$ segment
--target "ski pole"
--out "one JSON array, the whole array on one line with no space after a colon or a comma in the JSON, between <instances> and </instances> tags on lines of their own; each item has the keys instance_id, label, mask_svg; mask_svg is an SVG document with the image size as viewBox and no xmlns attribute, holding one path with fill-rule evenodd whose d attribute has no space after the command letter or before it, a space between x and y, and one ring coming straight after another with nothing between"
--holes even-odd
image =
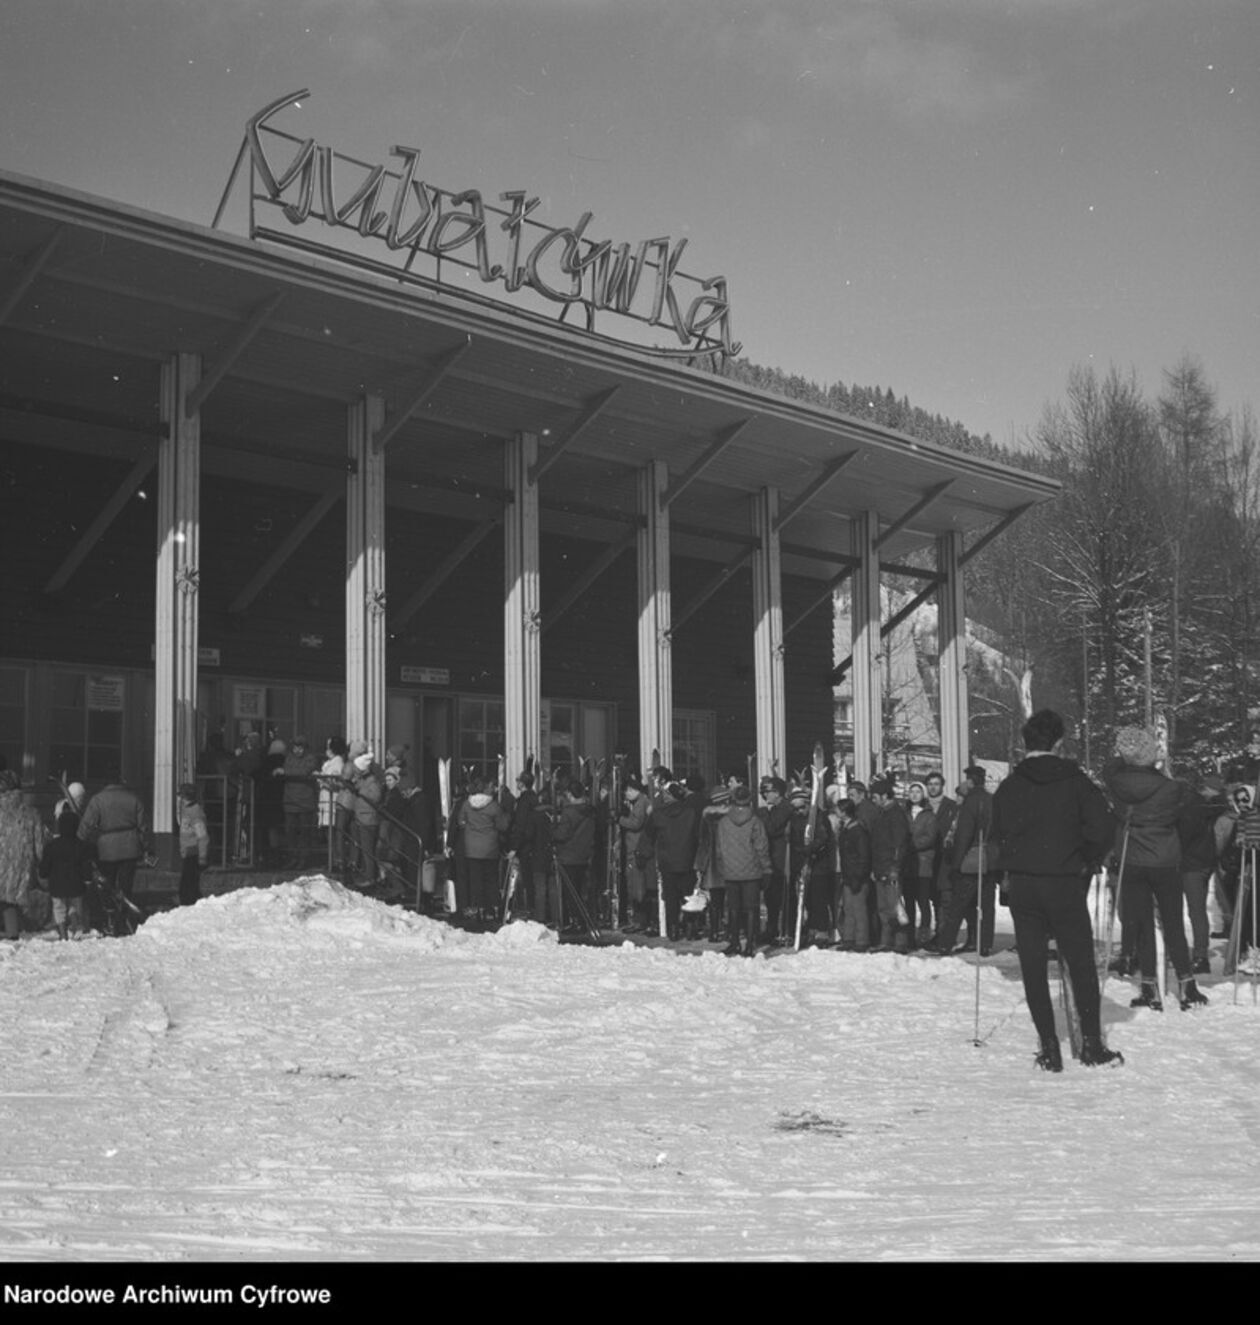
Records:
<instances>
[{"instance_id":1,"label":"ski pole","mask_svg":"<svg viewBox=\"0 0 1260 1325\"><path fill-rule=\"evenodd\" d=\"M1116 891L1108 921L1107 934L1099 976L1100 1000L1106 983L1109 968L1114 937L1115 920L1120 908L1122 892L1122 886L1131 826L1131 806L1126 816L1125 827L1117 876Z\"/></svg>"},{"instance_id":2,"label":"ski pole","mask_svg":"<svg viewBox=\"0 0 1260 1325\"><path fill-rule=\"evenodd\" d=\"M975 997L973 1046L982 1047L983 1043L980 1038L980 970L982 941L981 936L982 914L982 902L985 872L985 830L981 826L979 834L979 852L975 922Z\"/></svg>"}]
</instances>

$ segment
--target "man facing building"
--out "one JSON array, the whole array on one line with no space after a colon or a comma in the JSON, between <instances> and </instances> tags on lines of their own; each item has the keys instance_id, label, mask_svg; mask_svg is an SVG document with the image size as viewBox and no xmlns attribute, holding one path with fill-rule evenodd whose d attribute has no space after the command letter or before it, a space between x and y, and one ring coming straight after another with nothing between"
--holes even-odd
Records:
<instances>
[{"instance_id":1,"label":"man facing building","mask_svg":"<svg viewBox=\"0 0 1260 1325\"><path fill-rule=\"evenodd\" d=\"M1048 1072L1063 1070L1047 974L1048 937L1052 936L1071 976L1082 1034L1081 1064L1089 1066L1124 1062L1120 1053L1106 1048L1101 1037L1100 998L1087 896L1090 878L1112 844L1116 825L1103 795L1074 761L1061 757L1064 723L1057 713L1046 708L1034 714L1022 728L1026 756L994 794L992 829L1008 879L1008 894L1026 998L1041 1045L1035 1064Z\"/></svg>"}]
</instances>

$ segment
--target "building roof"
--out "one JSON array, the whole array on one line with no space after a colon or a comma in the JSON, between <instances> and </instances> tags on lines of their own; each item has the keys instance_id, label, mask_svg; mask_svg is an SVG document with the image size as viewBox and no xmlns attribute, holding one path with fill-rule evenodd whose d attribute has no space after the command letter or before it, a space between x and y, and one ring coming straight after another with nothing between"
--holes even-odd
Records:
<instances>
[{"instance_id":1,"label":"building roof","mask_svg":"<svg viewBox=\"0 0 1260 1325\"><path fill-rule=\"evenodd\" d=\"M987 529L1058 492L1053 480L935 445L813 405L773 395L546 318L445 287L406 285L326 258L280 248L0 171L0 429L13 440L137 459L157 446L159 368L176 350L202 354L207 392L201 410L205 470L322 493L337 481L346 457L346 406L368 392L383 395L389 503L482 520L504 501L502 440L520 431L539 433L543 530L614 543L636 524L636 473L648 460L666 460L676 495L670 506L675 552L728 563L751 545L748 495L769 484L780 490L784 572L827 581L851 556L850 521L860 512L877 511L886 535L880 559L893 565L943 532Z\"/></svg>"}]
</instances>

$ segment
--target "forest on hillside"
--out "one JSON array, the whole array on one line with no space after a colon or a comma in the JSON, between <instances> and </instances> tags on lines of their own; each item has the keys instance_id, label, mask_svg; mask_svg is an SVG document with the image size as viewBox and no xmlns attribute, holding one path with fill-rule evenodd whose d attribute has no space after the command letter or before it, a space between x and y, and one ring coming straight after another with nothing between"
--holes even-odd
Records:
<instances>
[{"instance_id":1,"label":"forest on hillside","mask_svg":"<svg viewBox=\"0 0 1260 1325\"><path fill-rule=\"evenodd\" d=\"M1260 435L1251 405L1225 410L1200 361L1189 355L1165 371L1157 398L1146 397L1134 374L1082 366L1071 369L1061 398L1049 404L1020 451L1003 447L880 387L827 385L736 359L723 367L724 375L775 393L813 402L925 440L1053 477L1063 485L1061 497L1029 512L979 553L967 567L968 618L1000 639L1016 673L1032 669L1034 704L1058 707L1078 724L1078 752L1095 765L1109 752L1116 727L1144 721L1149 710L1167 720L1172 763L1181 770L1214 768L1245 746L1260 704ZM997 676L971 678L974 755L1007 759L1019 701L1015 686Z\"/></svg>"}]
</instances>

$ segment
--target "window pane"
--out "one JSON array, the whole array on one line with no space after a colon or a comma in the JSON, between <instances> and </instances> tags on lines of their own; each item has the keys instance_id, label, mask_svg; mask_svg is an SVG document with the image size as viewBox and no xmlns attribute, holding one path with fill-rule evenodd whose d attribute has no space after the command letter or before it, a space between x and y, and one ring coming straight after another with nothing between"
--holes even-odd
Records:
<instances>
[{"instance_id":1,"label":"window pane","mask_svg":"<svg viewBox=\"0 0 1260 1325\"><path fill-rule=\"evenodd\" d=\"M92 744L107 744L117 747L121 747L122 735L122 712L89 710L88 715L88 741Z\"/></svg>"},{"instance_id":2,"label":"window pane","mask_svg":"<svg viewBox=\"0 0 1260 1325\"><path fill-rule=\"evenodd\" d=\"M84 708L84 677L80 674L60 672L52 674L51 705L55 708Z\"/></svg>"},{"instance_id":3,"label":"window pane","mask_svg":"<svg viewBox=\"0 0 1260 1325\"><path fill-rule=\"evenodd\" d=\"M54 744L66 744L81 747L84 741L84 714L82 710L66 709L53 709L50 714L50 738Z\"/></svg>"}]
</instances>

